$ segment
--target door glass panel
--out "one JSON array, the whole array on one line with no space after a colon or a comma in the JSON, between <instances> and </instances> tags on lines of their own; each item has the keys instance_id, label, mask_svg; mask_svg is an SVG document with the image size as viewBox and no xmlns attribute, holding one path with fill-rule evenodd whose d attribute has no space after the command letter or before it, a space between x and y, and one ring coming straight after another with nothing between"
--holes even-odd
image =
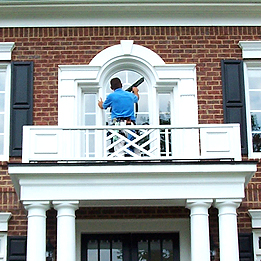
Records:
<instances>
[{"instance_id":1,"label":"door glass panel","mask_svg":"<svg viewBox=\"0 0 261 261\"><path fill-rule=\"evenodd\" d=\"M98 261L98 241L96 240L92 241L90 241L88 242L87 255L87 260L90 261Z\"/></svg>"},{"instance_id":2,"label":"door glass panel","mask_svg":"<svg viewBox=\"0 0 261 261\"><path fill-rule=\"evenodd\" d=\"M173 260L173 244L172 240L163 240L162 255L164 261L167 260L165 261L169 260Z\"/></svg>"},{"instance_id":3,"label":"door glass panel","mask_svg":"<svg viewBox=\"0 0 261 261\"><path fill-rule=\"evenodd\" d=\"M138 260L141 261L148 261L149 259L148 255L149 251L148 246L149 241L148 240L144 241L143 240L139 242L138 243Z\"/></svg>"},{"instance_id":4,"label":"door glass panel","mask_svg":"<svg viewBox=\"0 0 261 261\"><path fill-rule=\"evenodd\" d=\"M150 260L153 261L160 261L161 259L161 252L160 241L158 240L152 240L150 244Z\"/></svg>"},{"instance_id":5,"label":"door glass panel","mask_svg":"<svg viewBox=\"0 0 261 261\"><path fill-rule=\"evenodd\" d=\"M179 233L174 233L172 234L134 234L104 235L106 234L98 235L88 235L88 237L94 237L94 239L85 240L87 235L82 235L82 240L88 243L83 245L82 250L87 252L87 258L82 255L83 257L81 261L180 261L179 244Z\"/></svg>"}]
</instances>

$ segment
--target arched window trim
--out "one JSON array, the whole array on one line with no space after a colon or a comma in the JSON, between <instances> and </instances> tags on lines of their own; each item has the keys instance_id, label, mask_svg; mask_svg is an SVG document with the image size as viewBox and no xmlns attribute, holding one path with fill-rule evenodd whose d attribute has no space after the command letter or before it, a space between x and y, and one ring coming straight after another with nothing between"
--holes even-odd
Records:
<instances>
[{"instance_id":1,"label":"arched window trim","mask_svg":"<svg viewBox=\"0 0 261 261\"><path fill-rule=\"evenodd\" d=\"M76 126L81 123L80 114L81 106L79 105L82 101L81 94L85 91L96 91L98 96L104 97L103 87L109 80L112 75L121 70L133 70L139 73L145 77L151 87L150 102L155 103L158 90L168 90L171 88L175 89L175 103L177 107L174 112L178 112L176 123L178 125L194 125L198 123L197 100L196 67L195 64L165 64L163 60L156 53L145 47L133 44L133 41L128 40L124 40L119 44L105 49L95 56L89 65L60 65L58 77L58 122L59 126ZM97 125L102 124L102 111L97 109Z\"/></svg>"}]
</instances>

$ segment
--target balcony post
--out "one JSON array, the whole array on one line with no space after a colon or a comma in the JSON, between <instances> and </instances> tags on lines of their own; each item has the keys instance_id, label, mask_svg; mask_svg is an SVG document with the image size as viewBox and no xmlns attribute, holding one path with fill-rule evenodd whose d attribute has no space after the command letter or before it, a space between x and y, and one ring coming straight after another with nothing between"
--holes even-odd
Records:
<instances>
[{"instance_id":1,"label":"balcony post","mask_svg":"<svg viewBox=\"0 0 261 261\"><path fill-rule=\"evenodd\" d=\"M237 215L236 210L239 206L242 200L216 200L215 205L218 209L219 213L219 229L220 251L220 261L239 261L239 252L238 242L237 219Z\"/></svg>"},{"instance_id":2,"label":"balcony post","mask_svg":"<svg viewBox=\"0 0 261 261\"><path fill-rule=\"evenodd\" d=\"M212 203L212 200L208 199L209 200L187 200L187 204L186 207L190 209L191 215L190 213L191 233L191 261L210 261L210 250L209 229L208 210Z\"/></svg>"},{"instance_id":3,"label":"balcony post","mask_svg":"<svg viewBox=\"0 0 261 261\"><path fill-rule=\"evenodd\" d=\"M27 261L45 261L46 259L46 212L49 208L49 201L44 201L46 202L24 202L25 209L28 211L28 219L27 240Z\"/></svg>"},{"instance_id":4,"label":"balcony post","mask_svg":"<svg viewBox=\"0 0 261 261\"><path fill-rule=\"evenodd\" d=\"M57 216L57 261L75 261L76 257L76 253L75 250L76 246L75 231L75 212L78 207L79 202L77 201L61 201L57 202L53 202L54 208L58 211Z\"/></svg>"}]
</instances>

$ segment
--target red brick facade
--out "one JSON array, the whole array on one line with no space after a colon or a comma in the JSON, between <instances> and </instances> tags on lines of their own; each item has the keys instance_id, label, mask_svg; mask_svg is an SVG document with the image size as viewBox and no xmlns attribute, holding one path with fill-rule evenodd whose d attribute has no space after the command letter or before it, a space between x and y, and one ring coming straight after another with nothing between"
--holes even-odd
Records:
<instances>
[{"instance_id":1,"label":"red brick facade","mask_svg":"<svg viewBox=\"0 0 261 261\"><path fill-rule=\"evenodd\" d=\"M157 53L166 63L177 64L185 64L192 63L197 65L197 75L199 124L223 123L222 85L221 80L221 59L242 59L242 51L238 45L239 41L256 40L261 40L261 27L85 27L78 28L0 28L0 42L15 42L15 48L12 54L12 61L34 61L34 125L57 125L58 121L58 65L66 65L89 64L93 57L106 48L117 44L124 39L134 40L134 43L148 48ZM77 218L128 218L189 217L189 210L181 208L173 208L164 207L160 208L108 208L104 209L98 208L80 209L76 212ZM21 204L19 203L7 171L7 162L0 162L0 210L12 212L12 217L9 223L8 235L26 235L27 222L26 213ZM261 164L259 164L257 173L246 188L246 197L242 205L238 210L238 220L239 232L251 232L251 221L246 210L250 208L261 208ZM48 210L47 229L48 233L56 233L55 210ZM210 210L210 228L214 230L213 233L217 234L217 228L212 225L217 223L217 214L215 209ZM10 161L20 161L20 159L10 159Z\"/></svg>"}]
</instances>

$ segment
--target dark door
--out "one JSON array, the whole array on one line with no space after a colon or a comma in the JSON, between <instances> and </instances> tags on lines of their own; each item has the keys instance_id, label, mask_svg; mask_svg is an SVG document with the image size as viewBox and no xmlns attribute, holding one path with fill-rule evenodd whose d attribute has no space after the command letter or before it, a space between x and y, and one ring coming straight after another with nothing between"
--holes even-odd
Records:
<instances>
[{"instance_id":1,"label":"dark door","mask_svg":"<svg viewBox=\"0 0 261 261\"><path fill-rule=\"evenodd\" d=\"M179 238L179 233L149 234L140 233L142 234L82 234L81 257L81 261L180 261Z\"/></svg>"}]
</instances>

